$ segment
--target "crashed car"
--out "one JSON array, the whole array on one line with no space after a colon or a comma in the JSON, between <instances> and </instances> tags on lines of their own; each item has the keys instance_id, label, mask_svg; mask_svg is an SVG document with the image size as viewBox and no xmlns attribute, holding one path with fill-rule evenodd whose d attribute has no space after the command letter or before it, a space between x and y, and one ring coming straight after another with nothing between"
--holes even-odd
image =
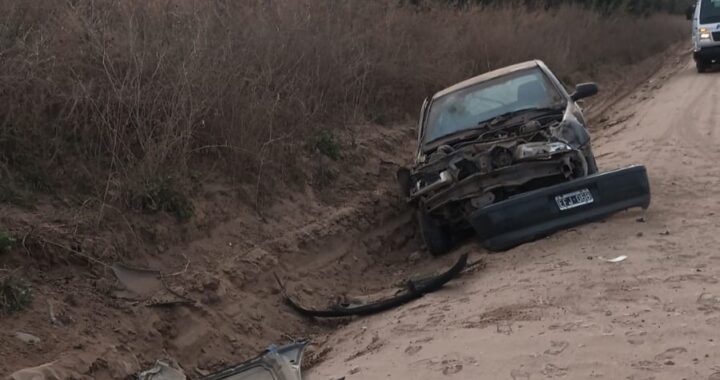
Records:
<instances>
[{"instance_id":1,"label":"crashed car","mask_svg":"<svg viewBox=\"0 0 720 380\"><path fill-rule=\"evenodd\" d=\"M611 213L632 207L649 207L650 191L645 167L639 166L599 174L584 116L576 101L598 93L598 86L593 83L578 84L570 94L543 62L535 60L492 71L464 81L439 92L423 103L420 116L416 158L413 167L400 169L397 174L402 192L416 208L421 233L428 249L433 254L442 254L450 249L457 231L473 228L485 246L491 250L503 250L564 228L603 217Z\"/></svg>"}]
</instances>

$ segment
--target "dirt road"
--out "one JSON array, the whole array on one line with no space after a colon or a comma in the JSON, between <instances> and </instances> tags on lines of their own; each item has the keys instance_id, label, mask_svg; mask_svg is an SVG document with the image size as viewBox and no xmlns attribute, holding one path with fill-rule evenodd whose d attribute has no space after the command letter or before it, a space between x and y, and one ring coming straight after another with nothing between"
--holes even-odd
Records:
<instances>
[{"instance_id":1,"label":"dirt road","mask_svg":"<svg viewBox=\"0 0 720 380\"><path fill-rule=\"evenodd\" d=\"M457 250L473 252L471 258L486 257L486 269L469 273L442 290L396 310L354 321L329 337L325 347L332 348L325 361L305 374L310 380L345 379L535 379L554 378L583 379L720 379L720 250L720 190L720 131L716 131L720 110L716 105L720 84L720 72L698 75L687 56L667 66L642 88L610 109L607 120L595 124L595 150L602 171L635 163L646 164L652 181L653 201L650 210L624 212L603 222L576 228L501 254L488 255L472 242ZM601 260L627 254L626 260L616 264Z\"/></svg>"}]
</instances>

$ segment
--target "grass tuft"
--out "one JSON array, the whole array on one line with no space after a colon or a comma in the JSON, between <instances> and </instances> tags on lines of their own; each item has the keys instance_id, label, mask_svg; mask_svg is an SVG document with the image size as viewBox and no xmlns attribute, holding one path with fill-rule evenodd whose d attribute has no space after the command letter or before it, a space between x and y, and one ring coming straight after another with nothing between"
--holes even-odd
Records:
<instances>
[{"instance_id":1,"label":"grass tuft","mask_svg":"<svg viewBox=\"0 0 720 380\"><path fill-rule=\"evenodd\" d=\"M6 231L0 230L0 253L8 252L10 250L15 246L17 242L15 238L8 232Z\"/></svg>"},{"instance_id":2,"label":"grass tuft","mask_svg":"<svg viewBox=\"0 0 720 380\"><path fill-rule=\"evenodd\" d=\"M341 155L340 150L341 152L340 146L335 137L333 133L328 129L321 130L314 136L312 144L313 149L333 160L336 161L340 159Z\"/></svg>"},{"instance_id":3,"label":"grass tuft","mask_svg":"<svg viewBox=\"0 0 720 380\"><path fill-rule=\"evenodd\" d=\"M11 277L8 277L0 280L0 314L9 315L23 310L28 307L32 300L32 296L31 289L23 284L15 280Z\"/></svg>"},{"instance_id":4,"label":"grass tuft","mask_svg":"<svg viewBox=\"0 0 720 380\"><path fill-rule=\"evenodd\" d=\"M193 215L194 211L192 201L182 191L178 190L181 186L170 176L156 178L145 183L144 187L140 193L134 196L141 209L147 212L167 212L173 214L179 221L188 221Z\"/></svg>"}]
</instances>

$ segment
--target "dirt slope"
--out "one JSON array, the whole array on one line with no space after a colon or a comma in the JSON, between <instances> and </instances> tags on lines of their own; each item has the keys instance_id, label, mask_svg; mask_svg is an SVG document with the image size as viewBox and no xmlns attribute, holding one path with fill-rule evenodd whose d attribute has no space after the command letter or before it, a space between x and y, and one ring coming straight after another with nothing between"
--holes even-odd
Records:
<instances>
[{"instance_id":1,"label":"dirt slope","mask_svg":"<svg viewBox=\"0 0 720 380\"><path fill-rule=\"evenodd\" d=\"M279 273L293 291L314 301L327 300L347 290L372 292L384 289L388 280L403 277L406 257L418 248L410 218L394 184L394 171L412 155L414 127L366 125L339 129L343 160L336 162L321 156L302 157L312 179L326 184L287 189L286 197L259 214L251 204L242 203L232 187L215 184L207 187L196 202L197 215L191 223L178 224L170 217L124 214L125 222L108 232L110 236L91 237L73 234L74 220L64 216L70 212L52 200L30 211L0 205L0 227L9 228L24 241L13 252L0 254L0 275L11 273L31 286L34 299L28 310L0 318L0 379L19 369L56 361L55 370L68 379L123 379L163 357L174 358L193 376L251 358L270 344L283 344L292 339L315 336L338 326L341 322L313 324L289 311L282 303L273 273ZM193 305L155 306L118 297L122 288L108 266L117 262L161 271L170 288L194 301ZM31 344L16 337L17 332L32 334L40 340ZM89 263L86 256L97 258Z\"/></svg>"},{"instance_id":2,"label":"dirt slope","mask_svg":"<svg viewBox=\"0 0 720 380\"><path fill-rule=\"evenodd\" d=\"M595 132L596 152L602 171L636 163L646 164L650 174L654 199L650 210L625 212L598 223L573 229L501 254L487 255L472 242L457 251L473 251L474 258L486 256L487 269L466 275L448 287L404 307L373 317L354 321L331 336L325 346L332 348L327 360L308 372L309 380L334 378L359 379L533 379L556 378L579 379L720 379L720 251L720 225L717 218L720 213L720 135L718 99L720 72L698 75L686 53L670 63L637 92L614 106ZM627 260L614 264L602 261L598 257L610 258L627 254Z\"/></svg>"},{"instance_id":3,"label":"dirt slope","mask_svg":"<svg viewBox=\"0 0 720 380\"><path fill-rule=\"evenodd\" d=\"M553 375L569 372L570 352L585 353L585 358L605 358L613 346L594 342L597 336L645 343L631 348L649 351L636 361L654 360L661 347L652 341L656 326L636 330L638 337L621 337L623 322L646 318L622 316L646 308L661 310L669 301L672 316L696 305L698 287L690 288L693 281L717 282L702 265L712 249L698 249L712 236L712 222L699 220L713 205L699 198L713 195L711 177L691 173L713 170L711 147L690 149L689 141L711 141L686 139L689 129L675 130L668 114L682 121L683 114L666 105L693 104L689 98L678 104L671 86L684 96L692 86L706 86L711 93L713 73L698 79L687 69L667 80L680 66L669 65L665 71L624 103L614 105L615 91L593 106L611 117L596 134L601 167L612 168L631 162L648 162L657 199L642 225L635 222L638 212L619 216L605 223L579 228L501 255L488 256L472 243L459 249L487 259L488 269L464 276L445 290L397 310L367 319L356 320L336 334L326 335L348 321L315 322L301 318L281 303L272 273L283 275L290 289L309 305L321 307L335 296L372 294L416 273L424 273L453 262L458 253L435 260L418 253L419 245L410 214L396 193L394 170L412 157L415 125L346 127L339 131L343 159L337 162L312 154L301 158L313 183L301 188L287 188L286 197L258 214L251 201L256 187L210 181L196 201L196 215L190 223L178 224L170 216L134 214L107 209L106 234L83 233L87 211L70 207L64 199L46 199L33 211L0 205L0 224L24 240L14 251L0 255L0 276L10 273L32 286L34 298L28 310L0 319L0 377L22 368L55 361L54 368L73 379L123 379L164 356L175 358L192 377L251 357L271 343L282 344L293 338L313 337L315 342L306 358L308 364L329 360L309 373L311 379L346 375L351 368L360 369L349 378L404 378L394 372L431 379L458 371L458 378L477 377L472 368L491 378L537 372ZM161 270L172 289L194 300L194 305L156 307L116 297L120 286L107 265L118 262ZM691 296L681 306L647 278L668 286L687 286ZM615 267L586 257L628 252L631 258ZM684 185L706 181L708 186L689 199ZM645 297L639 286L648 282L661 301ZM16 337L16 331L35 335L41 341L29 344ZM628 68L640 78L661 59L649 66ZM702 307L713 310L713 294L701 297ZM548 352L564 351L545 364L541 359ZM692 324L676 315L674 321L700 326L711 315ZM694 202L706 209L684 207ZM623 86L610 82L612 89L623 90ZM685 256L683 266L672 261ZM698 243L681 243L690 236ZM580 351L580 343L594 349ZM710 97L694 99L709 104ZM710 363L698 352L700 363ZM102 261L87 262L85 255ZM645 140L648 135L665 140ZM683 346L693 356L690 343ZM577 331L565 337L565 329ZM587 342L572 334L582 333ZM680 180L686 175L696 182Z\"/></svg>"}]
</instances>

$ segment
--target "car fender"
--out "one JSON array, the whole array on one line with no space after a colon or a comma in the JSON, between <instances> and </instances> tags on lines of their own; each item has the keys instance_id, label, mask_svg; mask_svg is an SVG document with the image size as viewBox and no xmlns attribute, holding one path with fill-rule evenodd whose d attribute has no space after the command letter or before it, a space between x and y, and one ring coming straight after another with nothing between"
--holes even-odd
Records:
<instances>
[{"instance_id":1,"label":"car fender","mask_svg":"<svg viewBox=\"0 0 720 380\"><path fill-rule=\"evenodd\" d=\"M585 127L573 114L568 112L563 121L550 128L550 131L553 136L565 142L573 148L581 148L589 143L591 139L590 135Z\"/></svg>"}]
</instances>

